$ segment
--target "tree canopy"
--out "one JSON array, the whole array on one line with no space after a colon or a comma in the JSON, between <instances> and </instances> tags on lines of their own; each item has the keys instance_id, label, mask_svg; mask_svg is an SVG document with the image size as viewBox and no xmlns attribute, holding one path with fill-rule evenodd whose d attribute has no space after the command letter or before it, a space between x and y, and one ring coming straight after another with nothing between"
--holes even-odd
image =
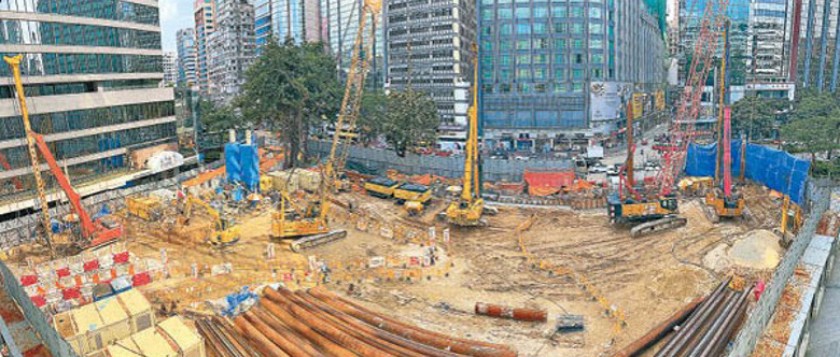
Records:
<instances>
[{"instance_id":1,"label":"tree canopy","mask_svg":"<svg viewBox=\"0 0 840 357\"><path fill-rule=\"evenodd\" d=\"M319 126L335 119L341 99L341 89L337 78L335 60L325 52L323 43L307 43L297 46L290 41L280 44L272 40L262 49L262 53L246 72L241 95L235 100L235 105L242 110L242 116L244 121L253 125L260 125L281 134L281 138L288 147L286 158L287 165L292 167L297 165L298 158L305 150L305 141L309 135L310 128Z\"/></svg>"},{"instance_id":2,"label":"tree canopy","mask_svg":"<svg viewBox=\"0 0 840 357\"><path fill-rule=\"evenodd\" d=\"M434 142L436 138L436 130L440 123L436 105L425 93L409 89L405 91L394 91L387 95L375 92L367 94L363 98L359 125L364 138L372 139L382 137L394 148L398 155L403 156L409 149Z\"/></svg>"},{"instance_id":3,"label":"tree canopy","mask_svg":"<svg viewBox=\"0 0 840 357\"><path fill-rule=\"evenodd\" d=\"M802 152L810 154L812 161L812 167L816 167L818 155L823 155L829 162L834 155L834 151L840 149L840 140L836 134L837 130L840 129L840 106L832 95L812 92L804 92L797 98L790 121L781 128L781 133L785 143L785 148L792 152Z\"/></svg>"},{"instance_id":4,"label":"tree canopy","mask_svg":"<svg viewBox=\"0 0 840 357\"><path fill-rule=\"evenodd\" d=\"M746 133L750 139L772 138L776 127L777 114L790 106L790 102L786 99L773 99L761 98L753 96L748 96L735 103L732 107L732 127L734 133Z\"/></svg>"}]
</instances>

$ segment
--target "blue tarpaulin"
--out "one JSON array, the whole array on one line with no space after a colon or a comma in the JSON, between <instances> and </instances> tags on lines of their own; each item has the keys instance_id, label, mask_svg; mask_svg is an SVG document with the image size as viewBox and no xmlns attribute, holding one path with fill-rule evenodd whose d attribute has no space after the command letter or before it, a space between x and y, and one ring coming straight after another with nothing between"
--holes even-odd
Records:
<instances>
[{"instance_id":1,"label":"blue tarpaulin","mask_svg":"<svg viewBox=\"0 0 840 357\"><path fill-rule=\"evenodd\" d=\"M810 167L810 161L797 158L785 152L760 145L752 144L747 144L746 151L745 177L791 197L791 200L800 205L804 202L806 184ZM716 144L702 146L693 144L688 149L685 171L688 176L714 176L717 148ZM740 176L742 144L740 140L732 140L732 176Z\"/></svg>"},{"instance_id":2,"label":"blue tarpaulin","mask_svg":"<svg viewBox=\"0 0 840 357\"><path fill-rule=\"evenodd\" d=\"M253 145L240 145L240 155L241 175L241 179L244 185L250 190L255 190L259 185L259 157L257 147Z\"/></svg>"},{"instance_id":3,"label":"blue tarpaulin","mask_svg":"<svg viewBox=\"0 0 840 357\"><path fill-rule=\"evenodd\" d=\"M227 177L228 182L236 182L241 181L242 168L241 167L240 160L241 160L239 151L240 149L240 145L236 143L229 143L225 144L225 148L224 152L225 158L225 169Z\"/></svg>"}]
</instances>

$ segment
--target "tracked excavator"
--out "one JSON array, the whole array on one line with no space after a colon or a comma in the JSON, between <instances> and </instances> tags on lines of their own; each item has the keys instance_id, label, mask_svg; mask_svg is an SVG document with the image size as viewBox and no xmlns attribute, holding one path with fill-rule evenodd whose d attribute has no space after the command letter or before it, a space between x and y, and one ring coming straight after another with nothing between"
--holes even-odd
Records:
<instances>
[{"instance_id":1,"label":"tracked excavator","mask_svg":"<svg viewBox=\"0 0 840 357\"><path fill-rule=\"evenodd\" d=\"M376 22L381 11L381 0L365 0L354 43L351 64L348 70L344 94L335 126L330 153L322 169L322 177L316 199L308 202L304 205L298 205L290 197L289 193L281 189L281 197L278 209L272 213L272 225L270 233L271 238L280 240L293 239L292 249L296 251L324 244L346 237L346 230L332 230L328 218L333 193L349 189L342 182L343 172L347 157L359 114L362 96L372 52L372 43L376 37L373 33L366 36L368 20L372 31L376 26Z\"/></svg>"},{"instance_id":2,"label":"tracked excavator","mask_svg":"<svg viewBox=\"0 0 840 357\"><path fill-rule=\"evenodd\" d=\"M184 206L183 213L184 218L189 220L193 214L194 206L202 207L213 220L214 228L213 232L207 240L211 245L219 247L226 247L236 244L240 239L240 228L232 219L225 217L216 209L206 202L191 194L187 194Z\"/></svg>"}]
</instances>

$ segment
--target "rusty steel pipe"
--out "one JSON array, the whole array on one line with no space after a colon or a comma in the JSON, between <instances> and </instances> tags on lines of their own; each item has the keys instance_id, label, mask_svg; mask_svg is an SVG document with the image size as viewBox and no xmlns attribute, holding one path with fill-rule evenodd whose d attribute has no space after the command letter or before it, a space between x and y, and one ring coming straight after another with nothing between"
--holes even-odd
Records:
<instances>
[{"instance_id":1,"label":"rusty steel pipe","mask_svg":"<svg viewBox=\"0 0 840 357\"><path fill-rule=\"evenodd\" d=\"M243 315L246 320L255 328L291 357L307 357L321 354L314 351L308 351L302 346L296 344L285 336L269 326L259 318L252 311L246 311Z\"/></svg>"},{"instance_id":2,"label":"rusty steel pipe","mask_svg":"<svg viewBox=\"0 0 840 357\"><path fill-rule=\"evenodd\" d=\"M240 316L233 320L236 327L242 335L254 344L254 346L262 355L267 356L287 357L290 356L273 343L252 325L243 317Z\"/></svg>"},{"instance_id":3,"label":"rusty steel pipe","mask_svg":"<svg viewBox=\"0 0 840 357\"><path fill-rule=\"evenodd\" d=\"M671 331L677 325L685 321L692 312L696 310L699 305L706 299L699 297L692 301L686 306L676 312L664 321L650 330L644 335L618 352L614 357L634 357L639 355L649 348L657 343Z\"/></svg>"},{"instance_id":4,"label":"rusty steel pipe","mask_svg":"<svg viewBox=\"0 0 840 357\"><path fill-rule=\"evenodd\" d=\"M203 319L199 319L194 322L196 322L196 326L199 332L204 338L208 347L208 351L216 355L220 356L224 356L223 352L229 352L232 356L237 357L242 357L235 354L234 351L229 351L225 345L219 338L215 331L212 331L211 327L207 325L207 321Z\"/></svg>"},{"instance_id":5,"label":"rusty steel pipe","mask_svg":"<svg viewBox=\"0 0 840 357\"><path fill-rule=\"evenodd\" d=\"M655 357L665 357L675 355L674 349L682 346L687 335L685 331L692 329L705 318L704 316L711 310L720 298L724 288L728 285L731 280L731 277L719 284L713 292L709 294L705 300L695 312L689 316L684 325L680 326L680 329L676 333L655 355Z\"/></svg>"},{"instance_id":6,"label":"rusty steel pipe","mask_svg":"<svg viewBox=\"0 0 840 357\"><path fill-rule=\"evenodd\" d=\"M352 330L359 331L367 335L377 339L383 340L409 350L413 354L417 354L420 356L443 357L455 357L459 355L431 347L394 334L367 324L361 321L331 307L307 293L299 290L296 294L309 303L326 313L338 319L339 326L345 325Z\"/></svg>"},{"instance_id":7,"label":"rusty steel pipe","mask_svg":"<svg viewBox=\"0 0 840 357\"><path fill-rule=\"evenodd\" d=\"M722 297L710 312L706 316L695 328L681 332L686 335L684 342L675 349L675 354L681 356L686 356L698 345L701 340L708 332L710 328L715 322L720 315L730 303L735 294L730 289L725 289Z\"/></svg>"},{"instance_id":8,"label":"rusty steel pipe","mask_svg":"<svg viewBox=\"0 0 840 357\"><path fill-rule=\"evenodd\" d=\"M713 333L709 341L706 345L697 355L702 356L709 356L716 351L725 347L725 345L735 327L736 323L746 310L748 299L747 299L752 289L745 289L738 298L734 309L731 313L727 314L720 325L717 329L712 329Z\"/></svg>"},{"instance_id":9,"label":"rusty steel pipe","mask_svg":"<svg viewBox=\"0 0 840 357\"><path fill-rule=\"evenodd\" d=\"M355 357L356 354L328 338L322 335L310 326L300 321L279 305L267 299L261 299L260 303L260 307L273 316L279 321L310 341L318 347L322 351L330 356L343 357Z\"/></svg>"},{"instance_id":10,"label":"rusty steel pipe","mask_svg":"<svg viewBox=\"0 0 840 357\"><path fill-rule=\"evenodd\" d=\"M324 354L310 341L303 337L281 322L275 317L266 311L261 307L257 305L248 310L272 329L286 338L291 343L298 346L311 356L323 356Z\"/></svg>"},{"instance_id":11,"label":"rusty steel pipe","mask_svg":"<svg viewBox=\"0 0 840 357\"><path fill-rule=\"evenodd\" d=\"M309 290L310 294L323 301L325 299L331 299L339 303L350 307L365 314L379 318L395 326L415 331L420 334L434 336L444 339L461 342L468 345L488 347L495 349L506 350L514 352L510 347L506 345L466 339L456 337L429 330L423 329L413 325L404 323L388 316L383 315L369 309L351 300L342 297L322 287L316 287Z\"/></svg>"},{"instance_id":12,"label":"rusty steel pipe","mask_svg":"<svg viewBox=\"0 0 840 357\"><path fill-rule=\"evenodd\" d=\"M244 344L245 339L235 328L230 321L219 317L213 317L214 320L219 330L236 350L244 356L252 356L256 354L256 351L248 344Z\"/></svg>"},{"instance_id":13,"label":"rusty steel pipe","mask_svg":"<svg viewBox=\"0 0 840 357\"><path fill-rule=\"evenodd\" d=\"M519 321L538 322L547 322L547 311L541 310L522 308L514 308L500 305L478 302L477 302L474 309L476 315L482 315L486 316L511 319Z\"/></svg>"},{"instance_id":14,"label":"rusty steel pipe","mask_svg":"<svg viewBox=\"0 0 840 357\"><path fill-rule=\"evenodd\" d=\"M386 357L392 355L366 343L346 333L335 327L327 321L319 316L290 301L280 294L269 289L265 289L265 295L270 300L282 303L284 301L287 303L285 307L295 316L302 321L332 340L355 353L363 356L376 357Z\"/></svg>"},{"instance_id":15,"label":"rusty steel pipe","mask_svg":"<svg viewBox=\"0 0 840 357\"><path fill-rule=\"evenodd\" d=\"M423 356L403 347L375 337L352 328L348 328L344 322L337 318L328 314L310 303L297 294L293 293L289 290L281 287L278 292L294 304L308 311L314 316L317 316L331 326L364 343L389 354L410 357L423 357Z\"/></svg>"},{"instance_id":16,"label":"rusty steel pipe","mask_svg":"<svg viewBox=\"0 0 840 357\"><path fill-rule=\"evenodd\" d=\"M701 356L701 352L707 347L715 336L715 332L721 329L729 316L736 312L739 307L740 298L743 294L732 292L720 312L713 317L712 321L708 324L706 329L699 339L696 345L691 348L688 352L688 357L697 357Z\"/></svg>"},{"instance_id":17,"label":"rusty steel pipe","mask_svg":"<svg viewBox=\"0 0 840 357\"><path fill-rule=\"evenodd\" d=\"M324 293L324 290L316 289L311 289L310 294L334 308L378 328L423 344L465 355L481 357L516 357L517 353L505 347L497 347L501 345L492 347L476 343L464 342L470 340L460 340L441 334L422 329L393 320L354 304L345 299L334 297L332 293Z\"/></svg>"}]
</instances>

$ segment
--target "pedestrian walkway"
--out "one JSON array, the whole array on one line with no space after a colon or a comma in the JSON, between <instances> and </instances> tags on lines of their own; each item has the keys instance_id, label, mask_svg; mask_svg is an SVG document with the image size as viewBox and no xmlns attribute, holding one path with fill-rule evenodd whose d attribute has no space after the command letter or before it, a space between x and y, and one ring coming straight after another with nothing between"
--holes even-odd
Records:
<instances>
[{"instance_id":1,"label":"pedestrian walkway","mask_svg":"<svg viewBox=\"0 0 840 357\"><path fill-rule=\"evenodd\" d=\"M24 317L20 309L17 305L7 294L4 289L0 289L0 316L7 324L15 344L22 353L24 357L50 357L51 355L47 348L43 344L35 330Z\"/></svg>"},{"instance_id":2,"label":"pedestrian walkway","mask_svg":"<svg viewBox=\"0 0 840 357\"><path fill-rule=\"evenodd\" d=\"M837 255L834 260L833 268L826 283L825 290L825 294L819 312L810 327L810 338L807 351L806 356L811 357L831 357L840 356L840 312L840 279L840 255Z\"/></svg>"}]
</instances>

